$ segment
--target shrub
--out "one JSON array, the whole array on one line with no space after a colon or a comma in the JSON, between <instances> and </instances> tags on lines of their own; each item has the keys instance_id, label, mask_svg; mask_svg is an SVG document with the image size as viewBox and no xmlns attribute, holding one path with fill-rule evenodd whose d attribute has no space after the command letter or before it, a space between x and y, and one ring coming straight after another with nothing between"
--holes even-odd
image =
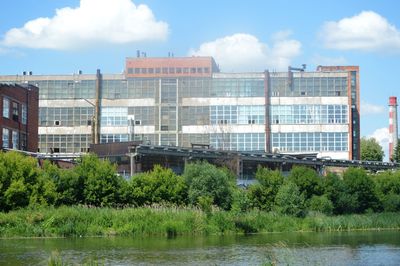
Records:
<instances>
[{"instance_id":1,"label":"shrub","mask_svg":"<svg viewBox=\"0 0 400 266\"><path fill-rule=\"evenodd\" d=\"M304 206L304 197L300 193L299 189L295 183L289 181L280 187L276 196L275 201L276 204L275 209L280 213L294 216L301 217L305 215Z\"/></svg>"},{"instance_id":2,"label":"shrub","mask_svg":"<svg viewBox=\"0 0 400 266\"><path fill-rule=\"evenodd\" d=\"M249 198L253 207L260 208L258 209L269 211L271 210L274 204L275 197L280 187L283 183L284 179L280 171L276 170L274 171L264 168L258 167L256 174L256 178L258 182L257 184L254 184L249 187Z\"/></svg>"},{"instance_id":3,"label":"shrub","mask_svg":"<svg viewBox=\"0 0 400 266\"><path fill-rule=\"evenodd\" d=\"M189 202L195 205L198 203L199 197L208 197L213 198L213 204L214 204L224 209L229 209L231 206L233 198L233 192L236 186L226 170L217 168L217 167L206 162L189 163L185 166L185 170L183 175L189 188L188 195Z\"/></svg>"},{"instance_id":4,"label":"shrub","mask_svg":"<svg viewBox=\"0 0 400 266\"><path fill-rule=\"evenodd\" d=\"M83 192L85 204L97 206L111 206L119 203L121 183L125 181L121 176L117 175L115 165L112 165L108 160L101 160L92 154L82 156L81 162L73 169L84 182L84 187Z\"/></svg>"},{"instance_id":5,"label":"shrub","mask_svg":"<svg viewBox=\"0 0 400 266\"><path fill-rule=\"evenodd\" d=\"M400 210L400 195L394 194L389 194L384 197L382 202L384 210L388 212L399 212Z\"/></svg>"},{"instance_id":6,"label":"shrub","mask_svg":"<svg viewBox=\"0 0 400 266\"><path fill-rule=\"evenodd\" d=\"M365 170L360 168L348 168L343 175L343 180L346 186L347 193L355 197L356 204L353 212L360 213L364 212L368 209L377 210L379 207L380 203L378 199L376 191L375 184L371 178L367 174Z\"/></svg>"},{"instance_id":7,"label":"shrub","mask_svg":"<svg viewBox=\"0 0 400 266\"><path fill-rule=\"evenodd\" d=\"M321 180L316 171L310 168L302 166L294 166L290 172L288 179L295 184L296 184L299 189L300 193L304 195L305 200L310 199L314 195L322 195Z\"/></svg>"},{"instance_id":8,"label":"shrub","mask_svg":"<svg viewBox=\"0 0 400 266\"><path fill-rule=\"evenodd\" d=\"M176 204L185 204L187 201L187 187L183 177L176 175L171 169L163 168L160 166L156 165L153 170L153 171L136 175L132 177L128 187L129 196L135 204L140 205L150 204L164 202L168 202Z\"/></svg>"},{"instance_id":9,"label":"shrub","mask_svg":"<svg viewBox=\"0 0 400 266\"><path fill-rule=\"evenodd\" d=\"M332 202L328 199L326 195L316 196L315 195L310 199L309 204L309 210L320 212L329 215L331 215L333 211L333 206Z\"/></svg>"}]
</instances>

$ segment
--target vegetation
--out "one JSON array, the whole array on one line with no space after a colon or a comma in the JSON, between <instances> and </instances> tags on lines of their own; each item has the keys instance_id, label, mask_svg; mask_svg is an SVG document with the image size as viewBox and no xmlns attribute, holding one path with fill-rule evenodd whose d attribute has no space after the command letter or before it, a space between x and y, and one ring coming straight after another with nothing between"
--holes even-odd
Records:
<instances>
[{"instance_id":1,"label":"vegetation","mask_svg":"<svg viewBox=\"0 0 400 266\"><path fill-rule=\"evenodd\" d=\"M363 137L360 141L360 150L361 160L374 161L382 161L384 156L384 152L382 148L376 140L375 138L367 138Z\"/></svg>"},{"instance_id":2,"label":"vegetation","mask_svg":"<svg viewBox=\"0 0 400 266\"><path fill-rule=\"evenodd\" d=\"M400 140L399 138L396 146L394 150L394 152L392 158L390 158L390 160L396 162L400 162Z\"/></svg>"},{"instance_id":3,"label":"vegetation","mask_svg":"<svg viewBox=\"0 0 400 266\"><path fill-rule=\"evenodd\" d=\"M35 159L14 152L0 153L0 236L64 236L87 235L161 235L174 236L182 234L207 234L237 232L246 233L272 231L326 230L380 228L399 228L400 214L383 212L400 212L400 171L389 171L373 174L359 168L349 168L341 176L330 173L322 177L312 169L304 167L295 167L285 178L280 172L259 167L256 174L257 182L247 188L239 188L235 183L235 178L227 168L219 168L206 162L189 163L186 167L183 175L177 175L170 170L157 165L152 171L136 175L127 180L115 173L115 166L92 155L87 155L72 169L60 169L47 161L40 169ZM384 221L379 217L386 217L388 221Z\"/></svg>"},{"instance_id":4,"label":"vegetation","mask_svg":"<svg viewBox=\"0 0 400 266\"><path fill-rule=\"evenodd\" d=\"M396 213L379 213L357 214L338 216L328 216L316 213L303 217L295 217L274 212L267 212L254 209L245 213L238 213L215 209L208 215L198 208L191 208L159 206L128 208L121 209L104 207L100 208L90 208L82 206L63 206L58 208L48 207L37 209L22 209L5 213L0 213L0 237L64 237L97 236L130 236L135 237L158 236L173 237L185 235L200 235L243 234L262 232L326 231L334 231L400 229L400 216Z\"/></svg>"}]
</instances>

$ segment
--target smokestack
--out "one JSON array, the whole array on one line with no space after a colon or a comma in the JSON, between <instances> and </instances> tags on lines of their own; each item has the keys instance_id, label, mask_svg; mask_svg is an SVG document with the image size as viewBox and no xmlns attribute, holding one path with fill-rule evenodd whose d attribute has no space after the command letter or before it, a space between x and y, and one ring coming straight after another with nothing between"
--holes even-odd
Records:
<instances>
[{"instance_id":1,"label":"smokestack","mask_svg":"<svg viewBox=\"0 0 400 266\"><path fill-rule=\"evenodd\" d=\"M389 98L389 157L390 161L393 158L394 150L397 145L398 141L398 129L397 102L397 97L393 96Z\"/></svg>"}]
</instances>

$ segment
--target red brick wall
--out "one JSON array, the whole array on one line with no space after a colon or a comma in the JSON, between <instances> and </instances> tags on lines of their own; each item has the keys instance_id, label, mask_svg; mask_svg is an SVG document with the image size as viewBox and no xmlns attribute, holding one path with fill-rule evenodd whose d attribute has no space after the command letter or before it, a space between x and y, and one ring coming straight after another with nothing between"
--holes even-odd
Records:
<instances>
[{"instance_id":1,"label":"red brick wall","mask_svg":"<svg viewBox=\"0 0 400 266\"><path fill-rule=\"evenodd\" d=\"M0 84L0 108L1 112L0 117L0 136L1 134L0 142L0 146L2 146L2 128L4 127L10 129L10 141L9 145L11 148L11 140L12 130L27 134L27 150L31 152L37 152L38 144L38 117L39 113L38 100L38 87L30 86L26 88L18 85L12 85ZM10 118L3 118L3 100L4 96L10 100ZM14 121L12 118L12 103L17 101L19 110L18 111L18 121ZM26 125L22 123L22 104L27 105L27 121ZM21 133L19 139L21 143L22 138Z\"/></svg>"}]
</instances>

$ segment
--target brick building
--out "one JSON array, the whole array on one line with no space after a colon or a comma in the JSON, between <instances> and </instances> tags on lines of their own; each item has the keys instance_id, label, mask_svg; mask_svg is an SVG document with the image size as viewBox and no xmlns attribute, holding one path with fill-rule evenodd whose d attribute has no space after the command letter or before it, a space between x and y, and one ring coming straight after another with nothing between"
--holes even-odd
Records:
<instances>
[{"instance_id":1,"label":"brick building","mask_svg":"<svg viewBox=\"0 0 400 266\"><path fill-rule=\"evenodd\" d=\"M2 111L0 118L0 132L1 136L0 141L1 148L5 148L35 152L36 152L38 148L38 105L39 91L37 87L28 84L24 85L0 84L0 107Z\"/></svg>"}]
</instances>

